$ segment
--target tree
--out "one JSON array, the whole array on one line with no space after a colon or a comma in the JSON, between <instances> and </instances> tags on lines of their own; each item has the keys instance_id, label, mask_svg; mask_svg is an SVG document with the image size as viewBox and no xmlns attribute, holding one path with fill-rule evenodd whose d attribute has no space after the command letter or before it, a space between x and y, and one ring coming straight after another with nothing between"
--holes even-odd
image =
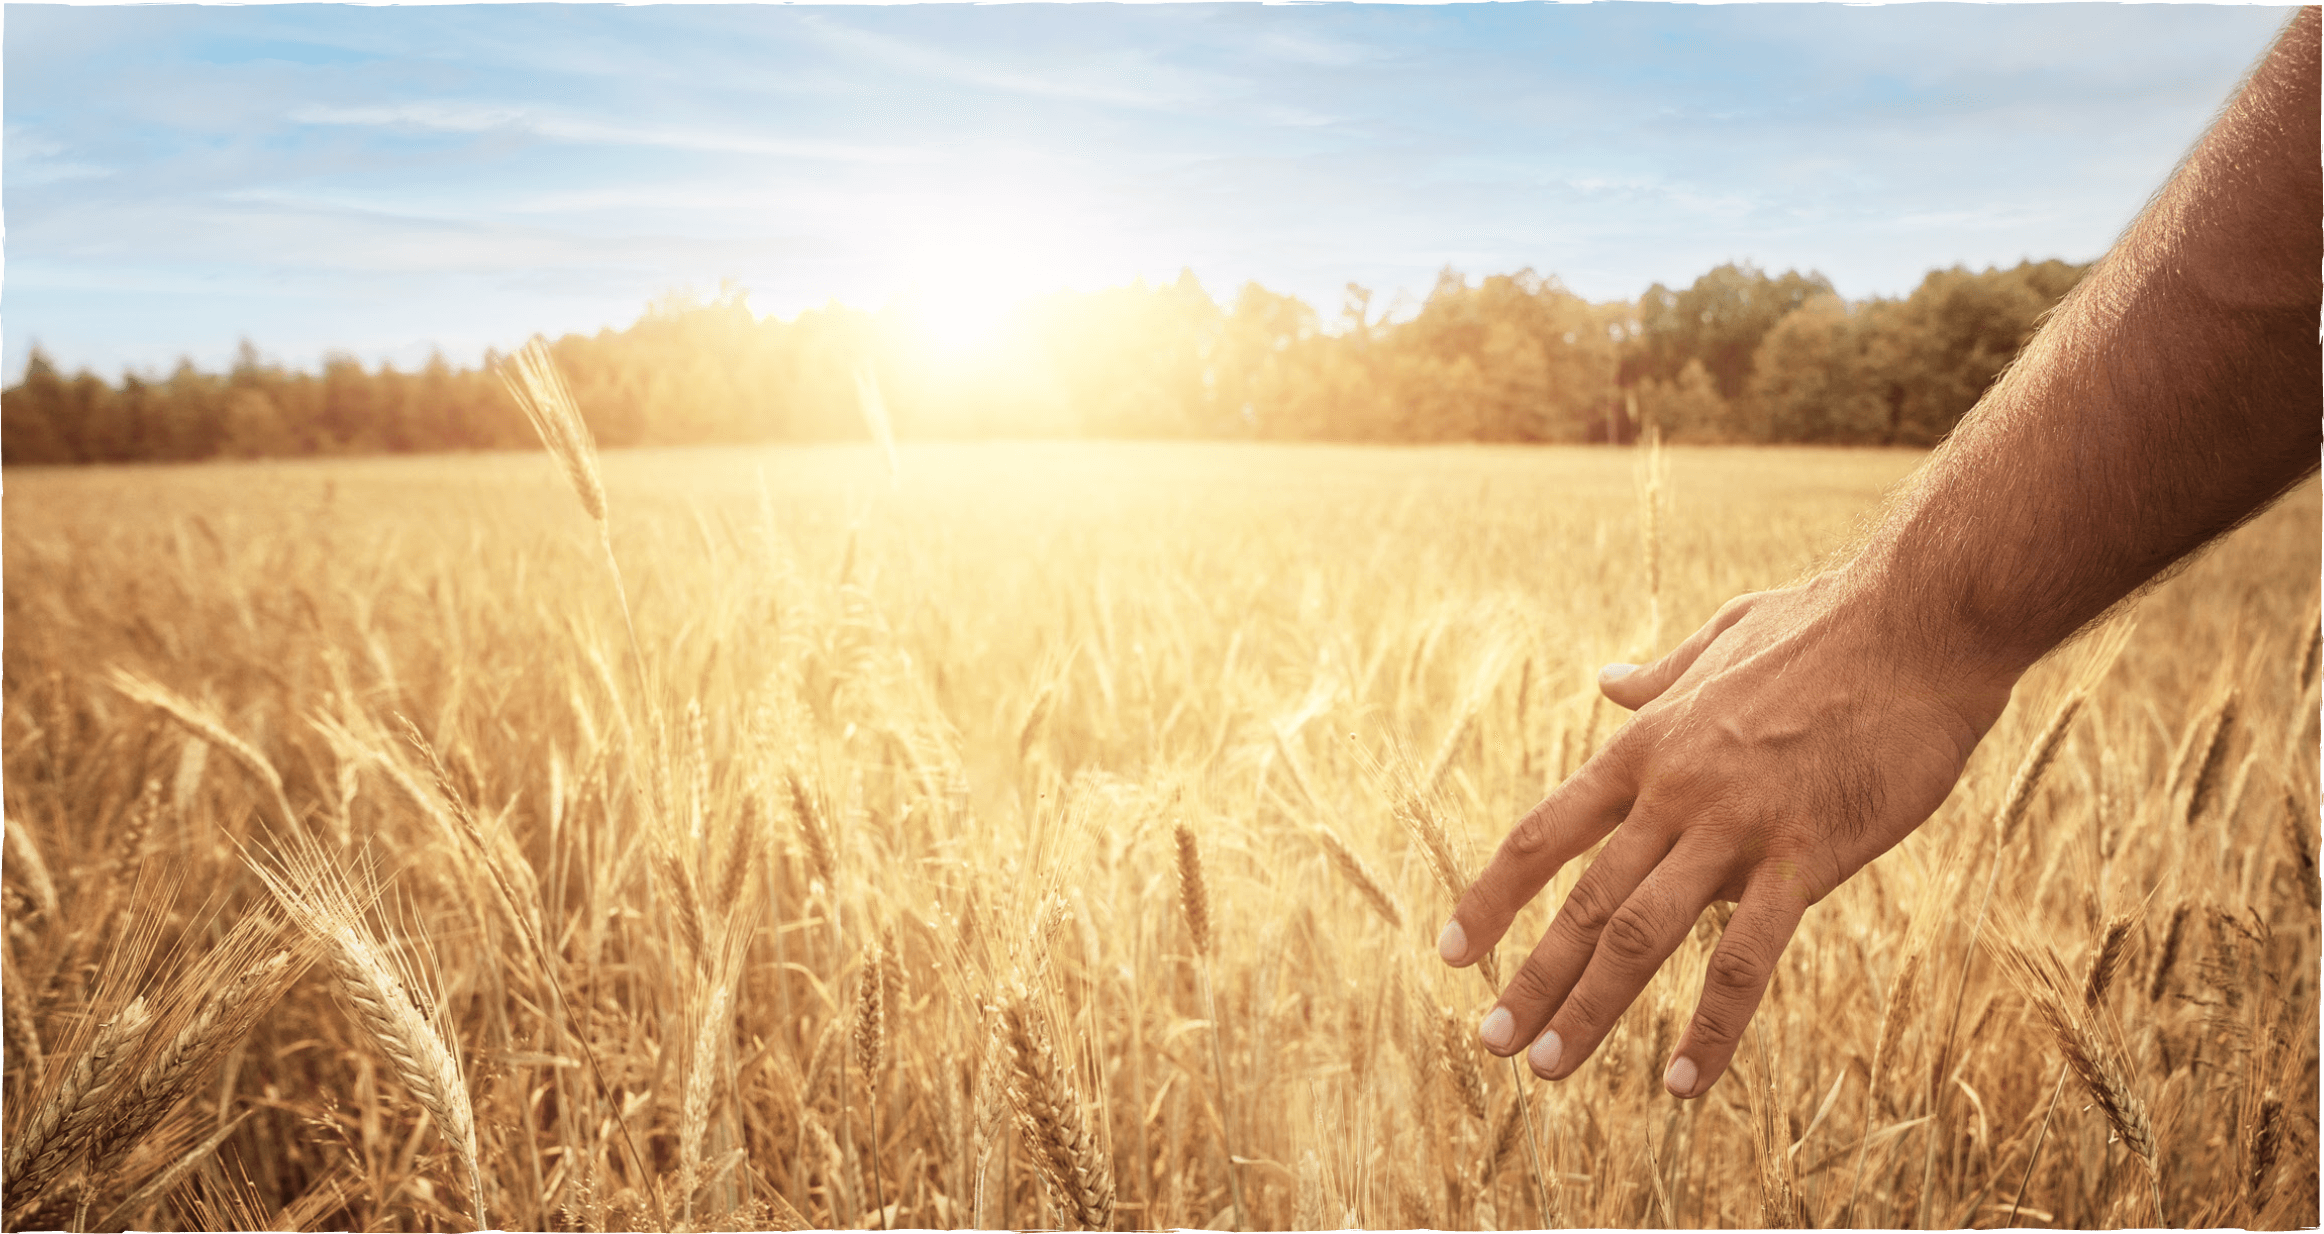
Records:
<instances>
[{"instance_id":1,"label":"tree","mask_svg":"<svg viewBox=\"0 0 2324 1234\"><path fill-rule=\"evenodd\" d=\"M81 461L66 436L62 422L66 399L64 384L50 359L37 344L31 350L23 380L0 394L0 462L10 465L77 462Z\"/></svg>"},{"instance_id":2,"label":"tree","mask_svg":"<svg viewBox=\"0 0 2324 1234\"><path fill-rule=\"evenodd\" d=\"M1759 441L1810 441L1861 444L1881 442L1886 436L1886 411L1866 356L1866 326L1837 296L1819 294L1780 320L1765 336L1755 354L1742 417L1745 434Z\"/></svg>"},{"instance_id":3,"label":"tree","mask_svg":"<svg viewBox=\"0 0 2324 1234\"><path fill-rule=\"evenodd\" d=\"M1776 323L1816 294L1833 294L1832 286L1820 273L1789 271L1772 278L1750 264L1727 263L1701 276L1686 291L1674 293L1656 283L1641 297L1636 310L1637 331L1630 340L1619 378L1626 386L1648 377L1675 380L1689 359L1701 361L1722 398L1732 400L1742 395L1748 382L1752 358L1761 340Z\"/></svg>"},{"instance_id":4,"label":"tree","mask_svg":"<svg viewBox=\"0 0 2324 1234\"><path fill-rule=\"evenodd\" d=\"M1960 266L1930 272L1907 299L1874 315L1866 353L1871 368L1885 377L1878 392L1886 405L1883 439L1898 444L1929 445L1946 435L2030 338L2039 321L2088 269L2052 261L1973 273Z\"/></svg>"},{"instance_id":5,"label":"tree","mask_svg":"<svg viewBox=\"0 0 2324 1234\"><path fill-rule=\"evenodd\" d=\"M1639 424L1657 426L1664 435L1674 441L1716 442L1733 440L1744 434L1741 426L1735 424L1730 403L1719 394L1714 381L1700 359L1690 358L1674 380L1666 381L1650 377L1639 382L1636 394Z\"/></svg>"}]
</instances>

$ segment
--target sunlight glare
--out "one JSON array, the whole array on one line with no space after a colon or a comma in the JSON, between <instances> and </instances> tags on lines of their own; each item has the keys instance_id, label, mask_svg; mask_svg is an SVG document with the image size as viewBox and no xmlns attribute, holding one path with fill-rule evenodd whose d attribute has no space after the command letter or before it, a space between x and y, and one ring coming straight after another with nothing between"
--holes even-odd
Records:
<instances>
[{"instance_id":1,"label":"sunlight glare","mask_svg":"<svg viewBox=\"0 0 2324 1234\"><path fill-rule=\"evenodd\" d=\"M1034 298L1087 280L1091 259L1103 251L1102 241L1075 220L1021 196L964 206L956 198L930 204L931 218L918 219L905 246L902 290L897 301L929 348L930 358L952 364L997 360L1010 344L1011 329Z\"/></svg>"}]
</instances>

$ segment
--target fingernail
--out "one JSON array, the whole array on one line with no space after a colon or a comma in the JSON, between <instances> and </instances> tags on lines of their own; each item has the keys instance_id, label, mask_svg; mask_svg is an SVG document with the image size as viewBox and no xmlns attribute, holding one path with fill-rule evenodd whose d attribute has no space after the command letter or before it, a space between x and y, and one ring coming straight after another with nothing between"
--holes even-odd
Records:
<instances>
[{"instance_id":1,"label":"fingernail","mask_svg":"<svg viewBox=\"0 0 2324 1234\"><path fill-rule=\"evenodd\" d=\"M1555 1069L1562 1055L1562 1042L1556 1031L1547 1031L1533 1044L1528 1053L1528 1061L1533 1070L1539 1074L1546 1076Z\"/></svg>"},{"instance_id":2,"label":"fingernail","mask_svg":"<svg viewBox=\"0 0 2324 1234\"><path fill-rule=\"evenodd\" d=\"M1479 1037L1483 1044L1497 1054L1507 1050L1513 1036L1513 1017L1506 1008L1496 1007L1483 1021L1479 1030Z\"/></svg>"},{"instance_id":3,"label":"fingernail","mask_svg":"<svg viewBox=\"0 0 2324 1234\"><path fill-rule=\"evenodd\" d=\"M1599 673L1599 684L1604 685L1615 684L1625 679L1637 670L1637 665L1617 663L1604 666Z\"/></svg>"},{"instance_id":4,"label":"fingernail","mask_svg":"<svg viewBox=\"0 0 2324 1234\"><path fill-rule=\"evenodd\" d=\"M1673 1061L1666 1073L1665 1080L1666 1087L1673 1095L1684 1098L1693 1097L1698 1077L1696 1065L1689 1058L1682 1056Z\"/></svg>"},{"instance_id":5,"label":"fingernail","mask_svg":"<svg viewBox=\"0 0 2324 1234\"><path fill-rule=\"evenodd\" d=\"M1447 923L1440 934L1438 946L1441 958L1448 964L1458 964L1465 958L1467 951L1467 943L1465 932L1456 918Z\"/></svg>"}]
</instances>

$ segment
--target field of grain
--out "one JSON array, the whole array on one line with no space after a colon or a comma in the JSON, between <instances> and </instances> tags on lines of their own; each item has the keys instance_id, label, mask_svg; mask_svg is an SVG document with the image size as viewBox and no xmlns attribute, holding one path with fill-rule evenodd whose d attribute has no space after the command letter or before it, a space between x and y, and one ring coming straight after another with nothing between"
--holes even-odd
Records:
<instances>
[{"instance_id":1,"label":"field of grain","mask_svg":"<svg viewBox=\"0 0 2324 1234\"><path fill-rule=\"evenodd\" d=\"M1717 907L1584 1069L1558 1086L1519 1076L1471 1045L1490 990L1433 955L1448 903L1400 823L1419 785L1473 856L1622 722L1591 686L1597 666L1676 640L1735 592L1787 582L1836 545L1915 453L1673 450L1655 500L1657 594L1643 560L1643 458L1630 449L1367 449L1058 444L904 447L896 474L869 448L616 453L603 460L610 537L635 621L633 645L595 523L544 454L7 473L5 481L6 1219L9 1228L1464 1227L2314 1225L2317 1220L2317 484L2313 481L2153 594L2004 840L1994 820L2086 647L2037 668L1934 821L1808 914L1731 1074L1703 1101L1679 1103L1658 1082L1721 920ZM1522 916L1502 953L1514 965L1580 867ZM2054 1020L2100 1080L2102 1103L2068 1064Z\"/></svg>"}]
</instances>

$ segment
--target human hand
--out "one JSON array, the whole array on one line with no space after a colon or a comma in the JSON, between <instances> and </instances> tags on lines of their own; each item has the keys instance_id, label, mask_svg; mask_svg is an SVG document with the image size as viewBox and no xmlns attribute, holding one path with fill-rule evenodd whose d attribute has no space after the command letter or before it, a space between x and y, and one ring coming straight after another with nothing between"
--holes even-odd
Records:
<instances>
[{"instance_id":1,"label":"human hand","mask_svg":"<svg viewBox=\"0 0 2324 1234\"><path fill-rule=\"evenodd\" d=\"M1589 762L1519 821L1458 905L1439 942L1444 960L1463 967L1483 957L1560 868L1612 833L1479 1029L1485 1047L1503 1057L1524 1048L1537 1075L1560 1080L1580 1066L1714 900L1738 904L1710 960L1696 1013L1678 1043L1664 1083L1676 1096L1699 1097L1722 1075L1804 910L1922 823L1948 795L1972 750L2006 705L2015 673L1963 672L1925 617L1885 602L1861 583L1830 574L1801 587L1739 596L1666 657L1642 667L1608 666L1599 681L1607 698L1638 713Z\"/></svg>"}]
</instances>

